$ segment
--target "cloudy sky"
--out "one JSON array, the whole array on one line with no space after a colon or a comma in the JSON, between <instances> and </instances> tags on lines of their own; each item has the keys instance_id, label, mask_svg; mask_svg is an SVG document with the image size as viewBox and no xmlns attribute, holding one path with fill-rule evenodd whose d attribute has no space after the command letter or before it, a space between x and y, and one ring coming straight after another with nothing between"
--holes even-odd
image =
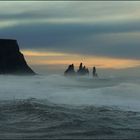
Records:
<instances>
[{"instance_id":1,"label":"cloudy sky","mask_svg":"<svg viewBox=\"0 0 140 140\"><path fill-rule=\"evenodd\" d=\"M99 1L100 2L94 1L79 1L81 2L75 1L66 2L62 1L52 2L48 1L40 2L17 2L0 2L0 38L13 38L18 40L21 49L30 65L38 67L44 66L48 67L49 66L57 68L61 67L62 68L71 63L73 63L77 66L81 61L85 63L89 68L95 65L100 68L122 69L138 67L140 66L140 2L126 1L121 2L121 1L110 2L104 1L105 2Z\"/></svg>"}]
</instances>

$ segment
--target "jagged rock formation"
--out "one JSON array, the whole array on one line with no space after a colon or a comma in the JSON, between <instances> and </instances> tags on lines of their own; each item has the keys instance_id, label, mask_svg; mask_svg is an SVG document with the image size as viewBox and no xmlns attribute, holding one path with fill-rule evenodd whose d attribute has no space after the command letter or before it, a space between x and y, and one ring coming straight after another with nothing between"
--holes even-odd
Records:
<instances>
[{"instance_id":1,"label":"jagged rock formation","mask_svg":"<svg viewBox=\"0 0 140 140\"><path fill-rule=\"evenodd\" d=\"M68 67L64 73L65 76L70 75L72 76L75 75L74 64L69 65Z\"/></svg>"},{"instance_id":2,"label":"jagged rock formation","mask_svg":"<svg viewBox=\"0 0 140 140\"><path fill-rule=\"evenodd\" d=\"M96 67L94 65L93 70L93 77L97 77L98 75L96 72Z\"/></svg>"},{"instance_id":3,"label":"jagged rock formation","mask_svg":"<svg viewBox=\"0 0 140 140\"><path fill-rule=\"evenodd\" d=\"M67 70L64 72L64 75L67 75L65 76L70 75L85 75L89 74L89 72L88 67L87 69L84 65L83 67L81 62L79 68L77 72L75 72L74 68L74 64L68 66Z\"/></svg>"},{"instance_id":4,"label":"jagged rock formation","mask_svg":"<svg viewBox=\"0 0 140 140\"><path fill-rule=\"evenodd\" d=\"M34 75L35 73L27 64L22 53L20 52L18 44L16 40L8 39L0 39L0 74L23 74Z\"/></svg>"},{"instance_id":5,"label":"jagged rock formation","mask_svg":"<svg viewBox=\"0 0 140 140\"><path fill-rule=\"evenodd\" d=\"M79 75L84 75L89 74L89 72L88 67L87 69L84 65L83 67L81 62L78 70L77 73Z\"/></svg>"}]
</instances>

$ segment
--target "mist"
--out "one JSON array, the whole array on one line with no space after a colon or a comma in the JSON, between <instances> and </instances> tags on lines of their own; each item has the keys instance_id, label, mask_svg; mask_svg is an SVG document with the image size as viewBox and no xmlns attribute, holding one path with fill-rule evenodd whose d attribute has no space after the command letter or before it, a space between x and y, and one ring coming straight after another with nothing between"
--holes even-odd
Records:
<instances>
[{"instance_id":1,"label":"mist","mask_svg":"<svg viewBox=\"0 0 140 140\"><path fill-rule=\"evenodd\" d=\"M134 78L120 79L115 77L105 78L102 77L96 80L92 79L92 77L75 77L71 78L65 77L62 75L49 75L47 76L43 75L39 75L31 77L9 76L11 75L7 76L0 76L1 80L0 89L1 89L0 100L10 100L25 99L34 98L40 100L45 100L53 103L60 104L64 104L73 106L76 105L80 106L87 105L104 106L108 106L112 107L115 106L119 108L124 108L130 110L136 109L140 111L139 109L140 107L139 98L140 100L139 89L140 91L139 84L140 80Z\"/></svg>"}]
</instances>

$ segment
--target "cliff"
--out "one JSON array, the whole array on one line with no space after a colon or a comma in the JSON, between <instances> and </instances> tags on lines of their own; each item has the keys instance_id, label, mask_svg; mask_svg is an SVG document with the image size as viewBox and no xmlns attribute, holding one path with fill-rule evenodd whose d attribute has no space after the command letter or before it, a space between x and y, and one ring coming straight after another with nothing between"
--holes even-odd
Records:
<instances>
[{"instance_id":1,"label":"cliff","mask_svg":"<svg viewBox=\"0 0 140 140\"><path fill-rule=\"evenodd\" d=\"M0 39L0 74L21 74L30 75L34 75L35 73L28 65L25 60L23 54L20 52L18 44L16 40L6 39Z\"/></svg>"}]
</instances>

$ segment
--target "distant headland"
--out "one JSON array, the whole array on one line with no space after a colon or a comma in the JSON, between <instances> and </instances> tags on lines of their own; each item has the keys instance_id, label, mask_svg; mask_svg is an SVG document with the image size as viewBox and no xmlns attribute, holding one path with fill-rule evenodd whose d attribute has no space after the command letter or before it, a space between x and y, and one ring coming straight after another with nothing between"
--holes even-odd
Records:
<instances>
[{"instance_id":1,"label":"distant headland","mask_svg":"<svg viewBox=\"0 0 140 140\"><path fill-rule=\"evenodd\" d=\"M17 44L17 40L11 39L0 39L0 74L9 74L26 75L35 75L35 72L30 68L26 62L26 60L24 58L23 54L20 52L18 42Z\"/></svg>"}]
</instances>

